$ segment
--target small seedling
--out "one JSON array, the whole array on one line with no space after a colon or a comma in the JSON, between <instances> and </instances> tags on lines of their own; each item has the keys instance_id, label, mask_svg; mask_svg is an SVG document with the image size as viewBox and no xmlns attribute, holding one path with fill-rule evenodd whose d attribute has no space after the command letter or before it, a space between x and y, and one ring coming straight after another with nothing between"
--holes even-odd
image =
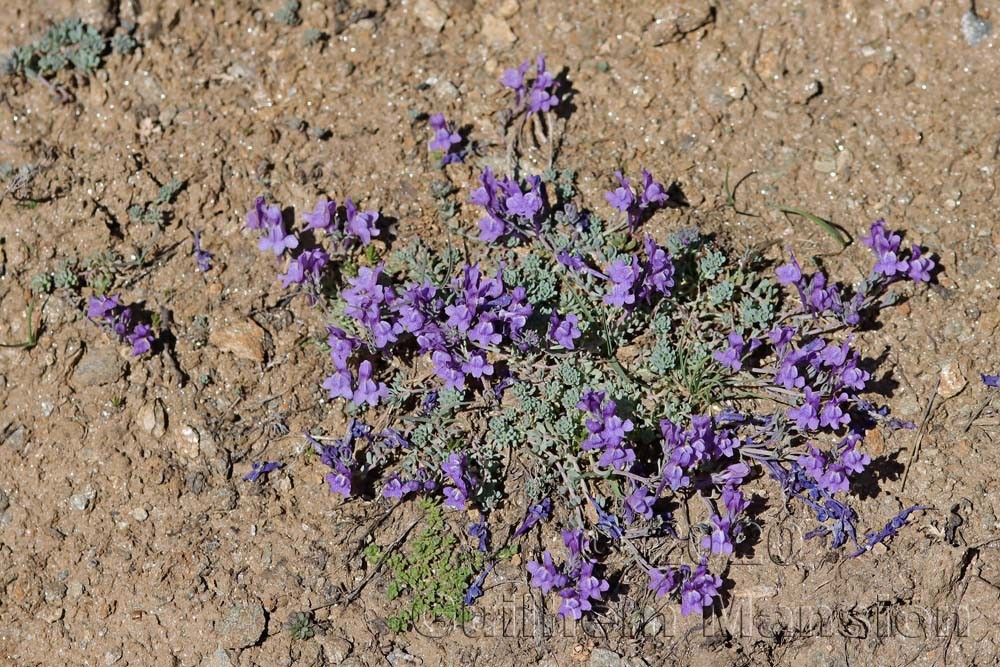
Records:
<instances>
[{"instance_id":1,"label":"small seedling","mask_svg":"<svg viewBox=\"0 0 1000 667\"><path fill-rule=\"evenodd\" d=\"M273 16L276 21L287 26L298 26L302 21L299 15L301 4L298 0L288 0L281 9L275 12Z\"/></svg>"},{"instance_id":2,"label":"small seedling","mask_svg":"<svg viewBox=\"0 0 1000 667\"><path fill-rule=\"evenodd\" d=\"M285 624L285 628L291 635L294 639L302 641L310 639L315 636L316 632L313 623L313 618L311 612L300 612L291 613Z\"/></svg>"}]
</instances>

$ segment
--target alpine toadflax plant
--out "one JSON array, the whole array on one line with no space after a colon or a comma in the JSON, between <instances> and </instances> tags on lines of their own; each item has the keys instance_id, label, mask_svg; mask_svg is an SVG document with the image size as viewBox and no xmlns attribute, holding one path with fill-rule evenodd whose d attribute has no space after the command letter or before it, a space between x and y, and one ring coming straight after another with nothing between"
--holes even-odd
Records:
<instances>
[{"instance_id":1,"label":"alpine toadflax plant","mask_svg":"<svg viewBox=\"0 0 1000 667\"><path fill-rule=\"evenodd\" d=\"M87 317L113 333L123 342L128 343L131 347L133 356L139 356L150 353L155 339L150 324L137 320L134 307L124 306L121 302L120 294L111 296L91 296L88 301L87 310Z\"/></svg>"},{"instance_id":2,"label":"alpine toadflax plant","mask_svg":"<svg viewBox=\"0 0 1000 667\"><path fill-rule=\"evenodd\" d=\"M880 529L863 532L851 500L852 482L872 464L863 439L872 428L910 428L879 405L871 383L874 366L855 346L896 295L933 279L935 260L877 220L863 240L874 256L866 279L848 286L788 255L782 264L753 251L728 249L695 229L681 228L657 238L644 225L671 202L665 187L645 168L635 182L617 172L604 199L591 211L564 184L552 193L553 175L518 173L509 174L483 167L466 199L471 205L461 245L435 249L420 239L385 256L368 245L380 234L378 213L321 199L297 232L281 209L258 198L247 216L247 227L260 233L260 248L284 262L283 287L302 287L327 318L324 334L330 371L321 388L350 424L343 437L307 436L325 466L330 489L347 500L377 497L396 503L417 496L439 500L457 522L475 511L474 523L461 530L478 567L461 599L472 605L507 546L531 550L536 530L563 545L526 558L530 584L558 599L558 614L575 619L603 604L625 575L637 567L652 595L676 599L683 615L701 613L718 603L723 572L754 538L751 496L780 493L816 518L812 536L857 556L894 536L920 506L905 509ZM559 104L560 86L540 57L502 75L524 117L547 113ZM462 140L441 115L435 115L431 149L448 159Z\"/></svg>"}]
</instances>

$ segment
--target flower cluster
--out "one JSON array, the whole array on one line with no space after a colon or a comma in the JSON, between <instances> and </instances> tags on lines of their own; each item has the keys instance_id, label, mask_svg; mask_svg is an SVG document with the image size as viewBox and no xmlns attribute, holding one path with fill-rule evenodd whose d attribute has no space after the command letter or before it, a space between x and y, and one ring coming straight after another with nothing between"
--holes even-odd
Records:
<instances>
[{"instance_id":1,"label":"flower cluster","mask_svg":"<svg viewBox=\"0 0 1000 667\"><path fill-rule=\"evenodd\" d=\"M473 491L478 484L478 480L470 473L468 459L465 454L451 453L446 461L440 466L447 479L447 485L442 489L446 499L444 505L455 509L463 510Z\"/></svg>"},{"instance_id":2,"label":"flower cluster","mask_svg":"<svg viewBox=\"0 0 1000 667\"><path fill-rule=\"evenodd\" d=\"M506 177L498 181L490 168L486 167L480 175L480 187L472 191L469 202L485 208L486 214L478 223L481 241L489 243L508 238L524 238L530 235L537 237L541 231L541 223L546 207L545 197L539 176L529 176L523 188L513 178Z\"/></svg>"},{"instance_id":3,"label":"flower cluster","mask_svg":"<svg viewBox=\"0 0 1000 667\"><path fill-rule=\"evenodd\" d=\"M560 565L548 549L528 565L532 586L558 594L563 618L579 618L610 589L586 536L595 536L649 574L651 591L678 600L683 614L702 613L719 600L719 575L752 538L749 499L770 476L786 496L812 511L818 524L808 537L828 536L835 549L851 541L860 553L892 537L919 507L906 509L882 528L862 534L848 498L852 480L872 464L862 439L876 423L891 428L912 428L865 398L875 366L852 347L865 323L893 301L889 286L901 281L928 282L936 264L916 246L903 250L901 237L876 221L865 240L876 256L869 277L850 287L832 280L822 271L806 272L793 255L773 273L765 260L745 252L739 261L715 240L689 228L655 239L637 229L670 202L663 186L644 168L640 184L616 173L619 186L605 196L622 219L608 223L573 200L573 189L555 169L535 177L518 174L516 154L509 176L484 168L468 200L484 211L476 230L482 245L443 248L419 240L390 255L351 255L378 235L378 213L323 200L304 217L307 234L287 233L281 209L258 199L247 218L247 228L261 230L260 249L291 258L281 281L287 286L304 284L328 315L327 340L333 371L322 387L351 417L374 412L378 429L353 419L343 438L308 438L327 467L330 490L345 497L369 496L379 483L382 498L398 500L421 494L438 498L465 523L461 510L478 511L473 527L458 532L476 561L455 602L474 603L505 549L548 521L561 530L567 556ZM540 57L530 77L531 62L504 74L503 83L516 92L519 133L530 116L535 131L545 131L549 112L559 103L559 86ZM442 164L462 160L462 138L440 113L433 116L431 150L442 154ZM689 563L649 563L643 554L683 552L696 551ZM501 525L500 503L528 507L519 524ZM510 535L507 546L491 552L490 535ZM665 549L638 547L636 539L663 539ZM507 137L509 148L517 153L518 137ZM559 196L550 202L543 182Z\"/></svg>"},{"instance_id":4,"label":"flower cluster","mask_svg":"<svg viewBox=\"0 0 1000 667\"><path fill-rule=\"evenodd\" d=\"M454 128L452 124L447 122L443 114L437 113L430 116L429 124L435 135L429 142L430 151L440 155L440 166L445 166L449 164L463 162L466 152L462 148L463 140L461 134Z\"/></svg>"},{"instance_id":5,"label":"flower cluster","mask_svg":"<svg viewBox=\"0 0 1000 667\"><path fill-rule=\"evenodd\" d=\"M151 351L154 340L151 325L136 321L134 317L133 308L122 305L120 301L120 295L108 296L91 296L88 301L87 317L103 326L114 333L121 341L131 344L133 356L140 356Z\"/></svg>"},{"instance_id":6,"label":"flower cluster","mask_svg":"<svg viewBox=\"0 0 1000 667\"><path fill-rule=\"evenodd\" d=\"M568 557L567 562L562 566L555 565L551 554L547 549L543 554L541 562L529 562L526 569L532 577L531 585L540 588L544 594L556 589L561 599L558 615L562 618L580 619L583 613L592 609L592 601L600 601L603 593L609 589L609 582L594 575L597 561L589 556L590 543L581 530L562 530L562 536Z\"/></svg>"},{"instance_id":7,"label":"flower cluster","mask_svg":"<svg viewBox=\"0 0 1000 667\"><path fill-rule=\"evenodd\" d=\"M351 336L339 329L330 329L330 352L337 372L323 383L332 398L343 397L358 405L365 403L375 407L386 396L387 386L371 380L372 364L368 358L360 362L356 379L349 369L348 360L356 350L372 354L400 353L409 348L430 358L434 372L448 388L464 389L469 381L484 383L499 373L490 360L491 351L505 345L527 346L521 335L533 310L522 287L509 288L504 282L502 267L493 278L484 276L477 265L464 265L459 276L447 287L439 287L429 282L404 284L401 288L381 284L384 266L362 268L343 293L345 315L352 320L358 331L358 336Z\"/></svg>"},{"instance_id":8,"label":"flower cluster","mask_svg":"<svg viewBox=\"0 0 1000 667\"><path fill-rule=\"evenodd\" d=\"M602 298L603 304L631 311L640 306L651 305L656 297L669 296L674 285L674 267L671 255L647 235L643 242L645 258L640 258L635 252L623 258L617 258L606 264L601 271L589 267L583 257L565 250L561 251L557 256L558 261L576 272L598 278L606 283L606 291Z\"/></svg>"},{"instance_id":9,"label":"flower cluster","mask_svg":"<svg viewBox=\"0 0 1000 667\"><path fill-rule=\"evenodd\" d=\"M246 229L259 231L261 235L258 244L261 251L271 252L280 260L288 251L301 250L288 261L285 271L278 276L285 289L295 285L306 286L310 301L314 302L320 290L325 270L331 261L331 256L342 257L354 247L369 245L374 237L379 237L378 223L380 216L377 211L359 211L350 198L346 199L343 207L339 209L335 201L321 198L312 211L303 214L304 227L302 231L322 231L327 237L331 251L318 247L306 249L304 238L297 233L286 231L284 216L279 206L267 204L264 197L257 197L252 208L246 215ZM199 265L203 261L198 255Z\"/></svg>"},{"instance_id":10,"label":"flower cluster","mask_svg":"<svg viewBox=\"0 0 1000 667\"><path fill-rule=\"evenodd\" d=\"M634 425L631 420L623 419L616 414L617 406L615 402L607 399L604 391L587 391L576 407L590 414L586 422L586 427L589 434L580 446L584 451L600 451L598 463L601 467L623 470L629 467L636 459L635 451L627 444L626 435L633 430Z\"/></svg>"},{"instance_id":11,"label":"flower cluster","mask_svg":"<svg viewBox=\"0 0 1000 667\"><path fill-rule=\"evenodd\" d=\"M394 429L386 429L378 433L369 425L351 419L344 437L329 439L332 444L322 444L316 436L304 434L305 439L310 443L323 464L332 470L325 479L331 491L349 499L354 493L357 481L372 472L375 466L379 465L389 458L392 453L407 449L411 444ZM385 497L393 497L388 492Z\"/></svg>"},{"instance_id":12,"label":"flower cluster","mask_svg":"<svg viewBox=\"0 0 1000 667\"><path fill-rule=\"evenodd\" d=\"M661 488L668 486L675 491L690 486L694 477L705 464L733 457L743 443L740 438L727 428L718 428L711 417L704 415L691 415L691 427L686 431L669 419L661 420L659 425L662 437L662 467L660 472ZM732 472L740 472L739 464L734 464Z\"/></svg>"},{"instance_id":13,"label":"flower cluster","mask_svg":"<svg viewBox=\"0 0 1000 667\"><path fill-rule=\"evenodd\" d=\"M872 272L890 281L898 280L904 277L915 282L928 282L936 265L932 259L923 255L918 245L912 243L909 253L901 249L901 235L886 229L884 220L879 220L872 224L868 234L861 241L872 250L877 259Z\"/></svg>"},{"instance_id":14,"label":"flower cluster","mask_svg":"<svg viewBox=\"0 0 1000 667\"><path fill-rule=\"evenodd\" d=\"M533 80L529 81L526 76L531 66L531 60L524 61L517 69L506 69L500 80L503 85L515 92L515 112L525 110L528 115L549 111L558 106L560 99L558 95L559 83L554 76L547 69L544 55L538 55L536 61L535 74Z\"/></svg>"},{"instance_id":15,"label":"flower cluster","mask_svg":"<svg viewBox=\"0 0 1000 667\"><path fill-rule=\"evenodd\" d=\"M884 221L880 220L871 224L868 235L861 240L874 252L876 260L869 277L857 286L852 294L841 286L831 283L821 270L806 276L791 251L789 262L777 268L776 273L779 284L793 286L799 294L804 312L816 315L829 315L837 318L847 325L856 326L860 324L862 312L876 305L888 286L901 280L909 280L917 283L930 281L932 272L936 271L936 261L925 255L915 243L909 251L901 249L901 235L886 229Z\"/></svg>"},{"instance_id":16,"label":"flower cluster","mask_svg":"<svg viewBox=\"0 0 1000 667\"><path fill-rule=\"evenodd\" d=\"M662 184L654 180L650 172L643 168L642 173L643 180L642 187L633 191L630 179L622 176L621 172L616 172L615 176L619 182L619 187L605 194L605 198L612 207L626 214L629 228L634 230L657 210L668 203L669 197Z\"/></svg>"},{"instance_id":17,"label":"flower cluster","mask_svg":"<svg viewBox=\"0 0 1000 667\"><path fill-rule=\"evenodd\" d=\"M686 564L676 568L654 568L649 570L650 583L649 588L658 597L676 594L680 597L682 615L688 615L712 606L722 584L721 577L711 575L708 571L704 560L692 571Z\"/></svg>"}]
</instances>

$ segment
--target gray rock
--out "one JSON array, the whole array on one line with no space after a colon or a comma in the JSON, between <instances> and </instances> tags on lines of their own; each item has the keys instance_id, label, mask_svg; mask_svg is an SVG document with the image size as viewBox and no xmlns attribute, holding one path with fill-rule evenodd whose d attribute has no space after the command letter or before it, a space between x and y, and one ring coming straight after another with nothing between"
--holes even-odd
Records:
<instances>
[{"instance_id":1,"label":"gray rock","mask_svg":"<svg viewBox=\"0 0 1000 667\"><path fill-rule=\"evenodd\" d=\"M61 601L66 596L67 590L67 586L61 582L51 582L43 588L43 595L46 602L51 603L55 603Z\"/></svg>"},{"instance_id":2,"label":"gray rock","mask_svg":"<svg viewBox=\"0 0 1000 667\"><path fill-rule=\"evenodd\" d=\"M609 650L600 648L596 648L591 651L590 662L590 667L623 667L622 657L618 654Z\"/></svg>"},{"instance_id":3,"label":"gray rock","mask_svg":"<svg viewBox=\"0 0 1000 667\"><path fill-rule=\"evenodd\" d=\"M11 448L16 453L20 453L24 446L26 441L26 430L22 425L11 431L4 441L4 446Z\"/></svg>"},{"instance_id":4,"label":"gray rock","mask_svg":"<svg viewBox=\"0 0 1000 667\"><path fill-rule=\"evenodd\" d=\"M200 667L233 667L233 664L226 651L220 646L215 652L210 655L205 657L200 664Z\"/></svg>"},{"instance_id":5,"label":"gray rock","mask_svg":"<svg viewBox=\"0 0 1000 667\"><path fill-rule=\"evenodd\" d=\"M976 46L986 38L991 32L991 23L979 17L973 9L969 9L962 17L961 22L961 27L962 33L967 43L971 46Z\"/></svg>"},{"instance_id":6,"label":"gray rock","mask_svg":"<svg viewBox=\"0 0 1000 667\"><path fill-rule=\"evenodd\" d=\"M448 18L447 14L432 0L417 0L413 7L414 13L421 22L428 28L436 32L442 30Z\"/></svg>"},{"instance_id":7,"label":"gray rock","mask_svg":"<svg viewBox=\"0 0 1000 667\"><path fill-rule=\"evenodd\" d=\"M123 656L123 651L121 647L115 647L104 654L104 664L108 667L110 667L120 661Z\"/></svg>"},{"instance_id":8,"label":"gray rock","mask_svg":"<svg viewBox=\"0 0 1000 667\"><path fill-rule=\"evenodd\" d=\"M351 642L343 638L337 637L333 637L327 634L320 634L318 641L322 647L326 659L332 664L341 665L353 649L353 646Z\"/></svg>"},{"instance_id":9,"label":"gray rock","mask_svg":"<svg viewBox=\"0 0 1000 667\"><path fill-rule=\"evenodd\" d=\"M162 438L166 431L166 411L163 403L158 397L152 401L145 404L139 409L137 416L137 421L142 429L156 438Z\"/></svg>"},{"instance_id":10,"label":"gray rock","mask_svg":"<svg viewBox=\"0 0 1000 667\"><path fill-rule=\"evenodd\" d=\"M117 351L109 348L100 348L92 350L88 350L77 364L70 381L71 386L76 390L81 391L93 386L112 384L119 380L123 373L122 363Z\"/></svg>"},{"instance_id":11,"label":"gray rock","mask_svg":"<svg viewBox=\"0 0 1000 667\"><path fill-rule=\"evenodd\" d=\"M513 44L517 38L511 29L507 21L501 17L491 14L484 14L482 21L481 35L488 44L499 47L509 46Z\"/></svg>"},{"instance_id":12,"label":"gray rock","mask_svg":"<svg viewBox=\"0 0 1000 667\"><path fill-rule=\"evenodd\" d=\"M79 511L86 511L92 508L94 500L96 496L96 491L88 485L84 490L71 496L68 500L69 505L72 510Z\"/></svg>"},{"instance_id":13,"label":"gray rock","mask_svg":"<svg viewBox=\"0 0 1000 667\"><path fill-rule=\"evenodd\" d=\"M396 647L386 656L386 660L392 667L396 667L422 664L422 660L408 653L403 649Z\"/></svg>"},{"instance_id":14,"label":"gray rock","mask_svg":"<svg viewBox=\"0 0 1000 667\"><path fill-rule=\"evenodd\" d=\"M266 616L263 607L259 601L255 599L245 602L241 602L230 606L223 620L217 624L216 629L222 644L225 648L239 649L255 645L261 638L266 629Z\"/></svg>"}]
</instances>

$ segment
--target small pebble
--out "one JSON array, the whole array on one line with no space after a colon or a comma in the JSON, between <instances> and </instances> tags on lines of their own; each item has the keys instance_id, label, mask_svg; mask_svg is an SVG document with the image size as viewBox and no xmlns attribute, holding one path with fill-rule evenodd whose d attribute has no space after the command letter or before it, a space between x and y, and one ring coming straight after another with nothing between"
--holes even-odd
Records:
<instances>
[{"instance_id":1,"label":"small pebble","mask_svg":"<svg viewBox=\"0 0 1000 667\"><path fill-rule=\"evenodd\" d=\"M991 23L979 17L973 9L969 9L962 17L961 22L961 27L962 33L967 43L971 46L976 46L986 38L991 32Z\"/></svg>"},{"instance_id":2,"label":"small pebble","mask_svg":"<svg viewBox=\"0 0 1000 667\"><path fill-rule=\"evenodd\" d=\"M96 492L92 487L88 486L82 492L75 494L69 498L69 504L71 509L77 511L85 511L91 509L94 499L96 496Z\"/></svg>"},{"instance_id":3,"label":"small pebble","mask_svg":"<svg viewBox=\"0 0 1000 667\"><path fill-rule=\"evenodd\" d=\"M148 511L141 507L134 510L133 509L132 516L135 520L140 522L145 521L148 517Z\"/></svg>"},{"instance_id":4,"label":"small pebble","mask_svg":"<svg viewBox=\"0 0 1000 667\"><path fill-rule=\"evenodd\" d=\"M611 650L600 648L594 648L590 654L590 667L622 667L623 663L622 656Z\"/></svg>"},{"instance_id":5,"label":"small pebble","mask_svg":"<svg viewBox=\"0 0 1000 667\"><path fill-rule=\"evenodd\" d=\"M963 390L967 384L967 379L960 365L957 361L951 360L942 367L940 374L940 383L938 389L938 393L941 397L946 399L955 396Z\"/></svg>"}]
</instances>

